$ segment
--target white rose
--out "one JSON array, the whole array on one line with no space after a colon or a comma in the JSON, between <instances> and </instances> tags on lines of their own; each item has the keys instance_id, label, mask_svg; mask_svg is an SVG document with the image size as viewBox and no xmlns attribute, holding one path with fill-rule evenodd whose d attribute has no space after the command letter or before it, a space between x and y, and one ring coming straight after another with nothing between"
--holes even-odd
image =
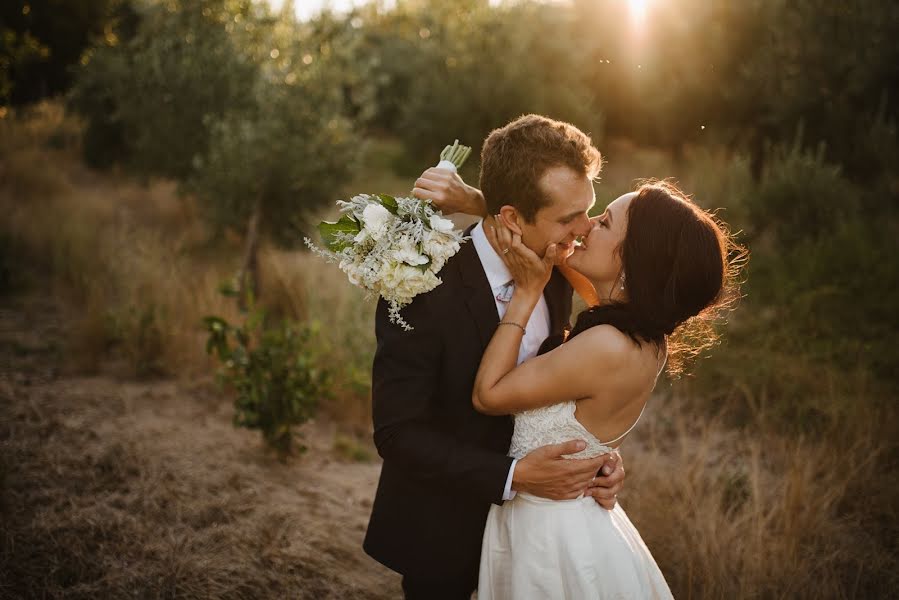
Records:
<instances>
[{"instance_id":1,"label":"white rose","mask_svg":"<svg viewBox=\"0 0 899 600\"><path fill-rule=\"evenodd\" d=\"M402 262L413 266L425 264L429 262L429 258L423 255L419 252L416 244L408 237L404 236L398 246L393 253L394 257L398 262Z\"/></svg>"},{"instance_id":2,"label":"white rose","mask_svg":"<svg viewBox=\"0 0 899 600\"><path fill-rule=\"evenodd\" d=\"M390 295L398 298L401 302L405 300L399 290L399 288L408 274L407 269L414 269L402 264L393 263L383 265L380 275L380 279L382 284L382 288L387 291Z\"/></svg>"},{"instance_id":3,"label":"white rose","mask_svg":"<svg viewBox=\"0 0 899 600\"><path fill-rule=\"evenodd\" d=\"M432 257L432 261L428 268L431 272L436 273L440 271L443 267L445 265L446 259L439 257Z\"/></svg>"},{"instance_id":4,"label":"white rose","mask_svg":"<svg viewBox=\"0 0 899 600\"><path fill-rule=\"evenodd\" d=\"M357 286L360 284L361 279L358 267L350 260L344 259L339 263L338 267L347 274L348 279L352 285Z\"/></svg>"},{"instance_id":5,"label":"white rose","mask_svg":"<svg viewBox=\"0 0 899 600\"><path fill-rule=\"evenodd\" d=\"M416 296L430 291L439 285L440 281L431 271L427 270L423 271L420 269L412 267L407 267L402 281L397 291L400 295L406 298L410 301Z\"/></svg>"},{"instance_id":6,"label":"white rose","mask_svg":"<svg viewBox=\"0 0 899 600\"><path fill-rule=\"evenodd\" d=\"M460 248L459 242L452 238L446 235L429 232L425 242L425 252L431 257L432 263L431 267L436 273L440 270L448 259L457 253Z\"/></svg>"},{"instance_id":7,"label":"white rose","mask_svg":"<svg viewBox=\"0 0 899 600\"><path fill-rule=\"evenodd\" d=\"M385 288L393 288L401 278L401 276L398 272L402 265L391 262L383 262L378 276Z\"/></svg>"},{"instance_id":8,"label":"white rose","mask_svg":"<svg viewBox=\"0 0 899 600\"><path fill-rule=\"evenodd\" d=\"M440 284L440 280L430 271L401 264L389 266L381 272L382 290L389 290L389 294L404 304L410 302L416 295L430 291Z\"/></svg>"},{"instance_id":9,"label":"white rose","mask_svg":"<svg viewBox=\"0 0 899 600\"><path fill-rule=\"evenodd\" d=\"M431 215L429 221L431 229L436 231L443 232L449 232L453 230L454 224L451 220L443 218L437 215Z\"/></svg>"},{"instance_id":10,"label":"white rose","mask_svg":"<svg viewBox=\"0 0 899 600\"><path fill-rule=\"evenodd\" d=\"M443 282L438 278L436 274L429 270L425 271L419 271L420 275L420 289L417 293L422 293L430 291L434 289Z\"/></svg>"},{"instance_id":11,"label":"white rose","mask_svg":"<svg viewBox=\"0 0 899 600\"><path fill-rule=\"evenodd\" d=\"M441 241L445 236L433 230L426 230L422 240L424 248L426 252L430 253L433 248L441 243Z\"/></svg>"},{"instance_id":12,"label":"white rose","mask_svg":"<svg viewBox=\"0 0 899 600\"><path fill-rule=\"evenodd\" d=\"M363 220L365 228L374 239L379 240L385 231L387 224L391 218L391 213L380 204L374 203L367 205L363 211Z\"/></svg>"}]
</instances>

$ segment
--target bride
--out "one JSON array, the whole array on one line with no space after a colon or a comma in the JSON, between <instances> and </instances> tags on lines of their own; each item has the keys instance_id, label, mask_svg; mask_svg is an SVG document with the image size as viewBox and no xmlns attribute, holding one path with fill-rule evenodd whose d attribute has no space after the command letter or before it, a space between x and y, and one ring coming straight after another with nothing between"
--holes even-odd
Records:
<instances>
[{"instance_id":1,"label":"bride","mask_svg":"<svg viewBox=\"0 0 899 600\"><path fill-rule=\"evenodd\" d=\"M676 369L680 355L711 344L710 334L689 345L667 342L672 334L695 325L721 308L732 289L733 262L727 258L731 242L725 226L696 205L671 184L655 181L613 201L602 215L594 219L591 232L567 259L567 266L591 282L601 302L581 313L569 337L555 348L516 367L518 349L526 324L550 276L559 250L551 244L542 259L522 244L516 226L499 215L486 219L488 237L511 271L515 286L509 306L480 363L472 398L476 410L488 414L516 414L511 454L520 458L539 446L582 437L587 443L586 449L567 458L586 459L615 449L637 424L666 360L669 370ZM609 512L582 495L558 502L519 492L513 500L491 507L482 544L478 600L616 598L671 598L671 592L655 560L620 504Z\"/></svg>"}]
</instances>

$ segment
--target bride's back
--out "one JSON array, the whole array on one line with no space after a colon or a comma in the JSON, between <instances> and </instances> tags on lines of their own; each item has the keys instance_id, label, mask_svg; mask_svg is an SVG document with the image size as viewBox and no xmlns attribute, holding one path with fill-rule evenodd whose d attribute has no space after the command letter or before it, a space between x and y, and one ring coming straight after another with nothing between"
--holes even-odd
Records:
<instances>
[{"instance_id":1,"label":"bride's back","mask_svg":"<svg viewBox=\"0 0 899 600\"><path fill-rule=\"evenodd\" d=\"M612 363L601 367L591 363L591 356L580 357L586 369L593 369L597 374L592 396L578 399L576 416L579 422L596 437L614 446L641 416L666 359L665 348L652 343L637 344L627 336L611 326L604 325L591 328L580 335L590 336L591 345L604 347L595 354Z\"/></svg>"},{"instance_id":2,"label":"bride's back","mask_svg":"<svg viewBox=\"0 0 899 600\"><path fill-rule=\"evenodd\" d=\"M519 413L515 417L515 426L510 453L518 458L543 445L565 442L574 439L583 439L587 444L587 448L573 457L588 458L608 452L615 447L640 417L665 360L664 349L660 349L654 344L637 344L613 327L601 324L581 334L589 344L587 353L582 346L577 352L562 345L551 351L566 353L565 360L574 362L579 368L596 373L595 384L590 396Z\"/></svg>"}]
</instances>

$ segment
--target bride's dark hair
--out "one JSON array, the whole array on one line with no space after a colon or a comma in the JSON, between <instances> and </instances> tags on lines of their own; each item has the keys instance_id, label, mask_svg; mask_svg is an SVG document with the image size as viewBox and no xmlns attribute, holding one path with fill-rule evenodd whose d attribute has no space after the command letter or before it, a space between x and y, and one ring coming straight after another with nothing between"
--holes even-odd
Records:
<instances>
[{"instance_id":1,"label":"bride's dark hair","mask_svg":"<svg viewBox=\"0 0 899 600\"><path fill-rule=\"evenodd\" d=\"M738 282L736 276L748 257L746 250L735 243L726 225L712 214L701 209L673 184L663 181L650 181L640 186L627 211L627 230L618 251L622 261L622 273L627 299L594 306L581 312L569 337L573 337L595 325L610 324L637 342L668 343L668 372L678 374L687 358L693 357L718 341L714 323L738 297Z\"/></svg>"}]
</instances>

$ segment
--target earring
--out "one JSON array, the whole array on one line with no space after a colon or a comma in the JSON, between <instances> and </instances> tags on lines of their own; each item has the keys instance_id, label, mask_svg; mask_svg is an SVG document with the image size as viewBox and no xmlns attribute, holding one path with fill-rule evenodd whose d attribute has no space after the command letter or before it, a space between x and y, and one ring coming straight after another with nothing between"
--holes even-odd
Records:
<instances>
[{"instance_id":1,"label":"earring","mask_svg":"<svg viewBox=\"0 0 899 600\"><path fill-rule=\"evenodd\" d=\"M620 278L621 280L620 290L623 291L625 290L625 275L623 271Z\"/></svg>"}]
</instances>

